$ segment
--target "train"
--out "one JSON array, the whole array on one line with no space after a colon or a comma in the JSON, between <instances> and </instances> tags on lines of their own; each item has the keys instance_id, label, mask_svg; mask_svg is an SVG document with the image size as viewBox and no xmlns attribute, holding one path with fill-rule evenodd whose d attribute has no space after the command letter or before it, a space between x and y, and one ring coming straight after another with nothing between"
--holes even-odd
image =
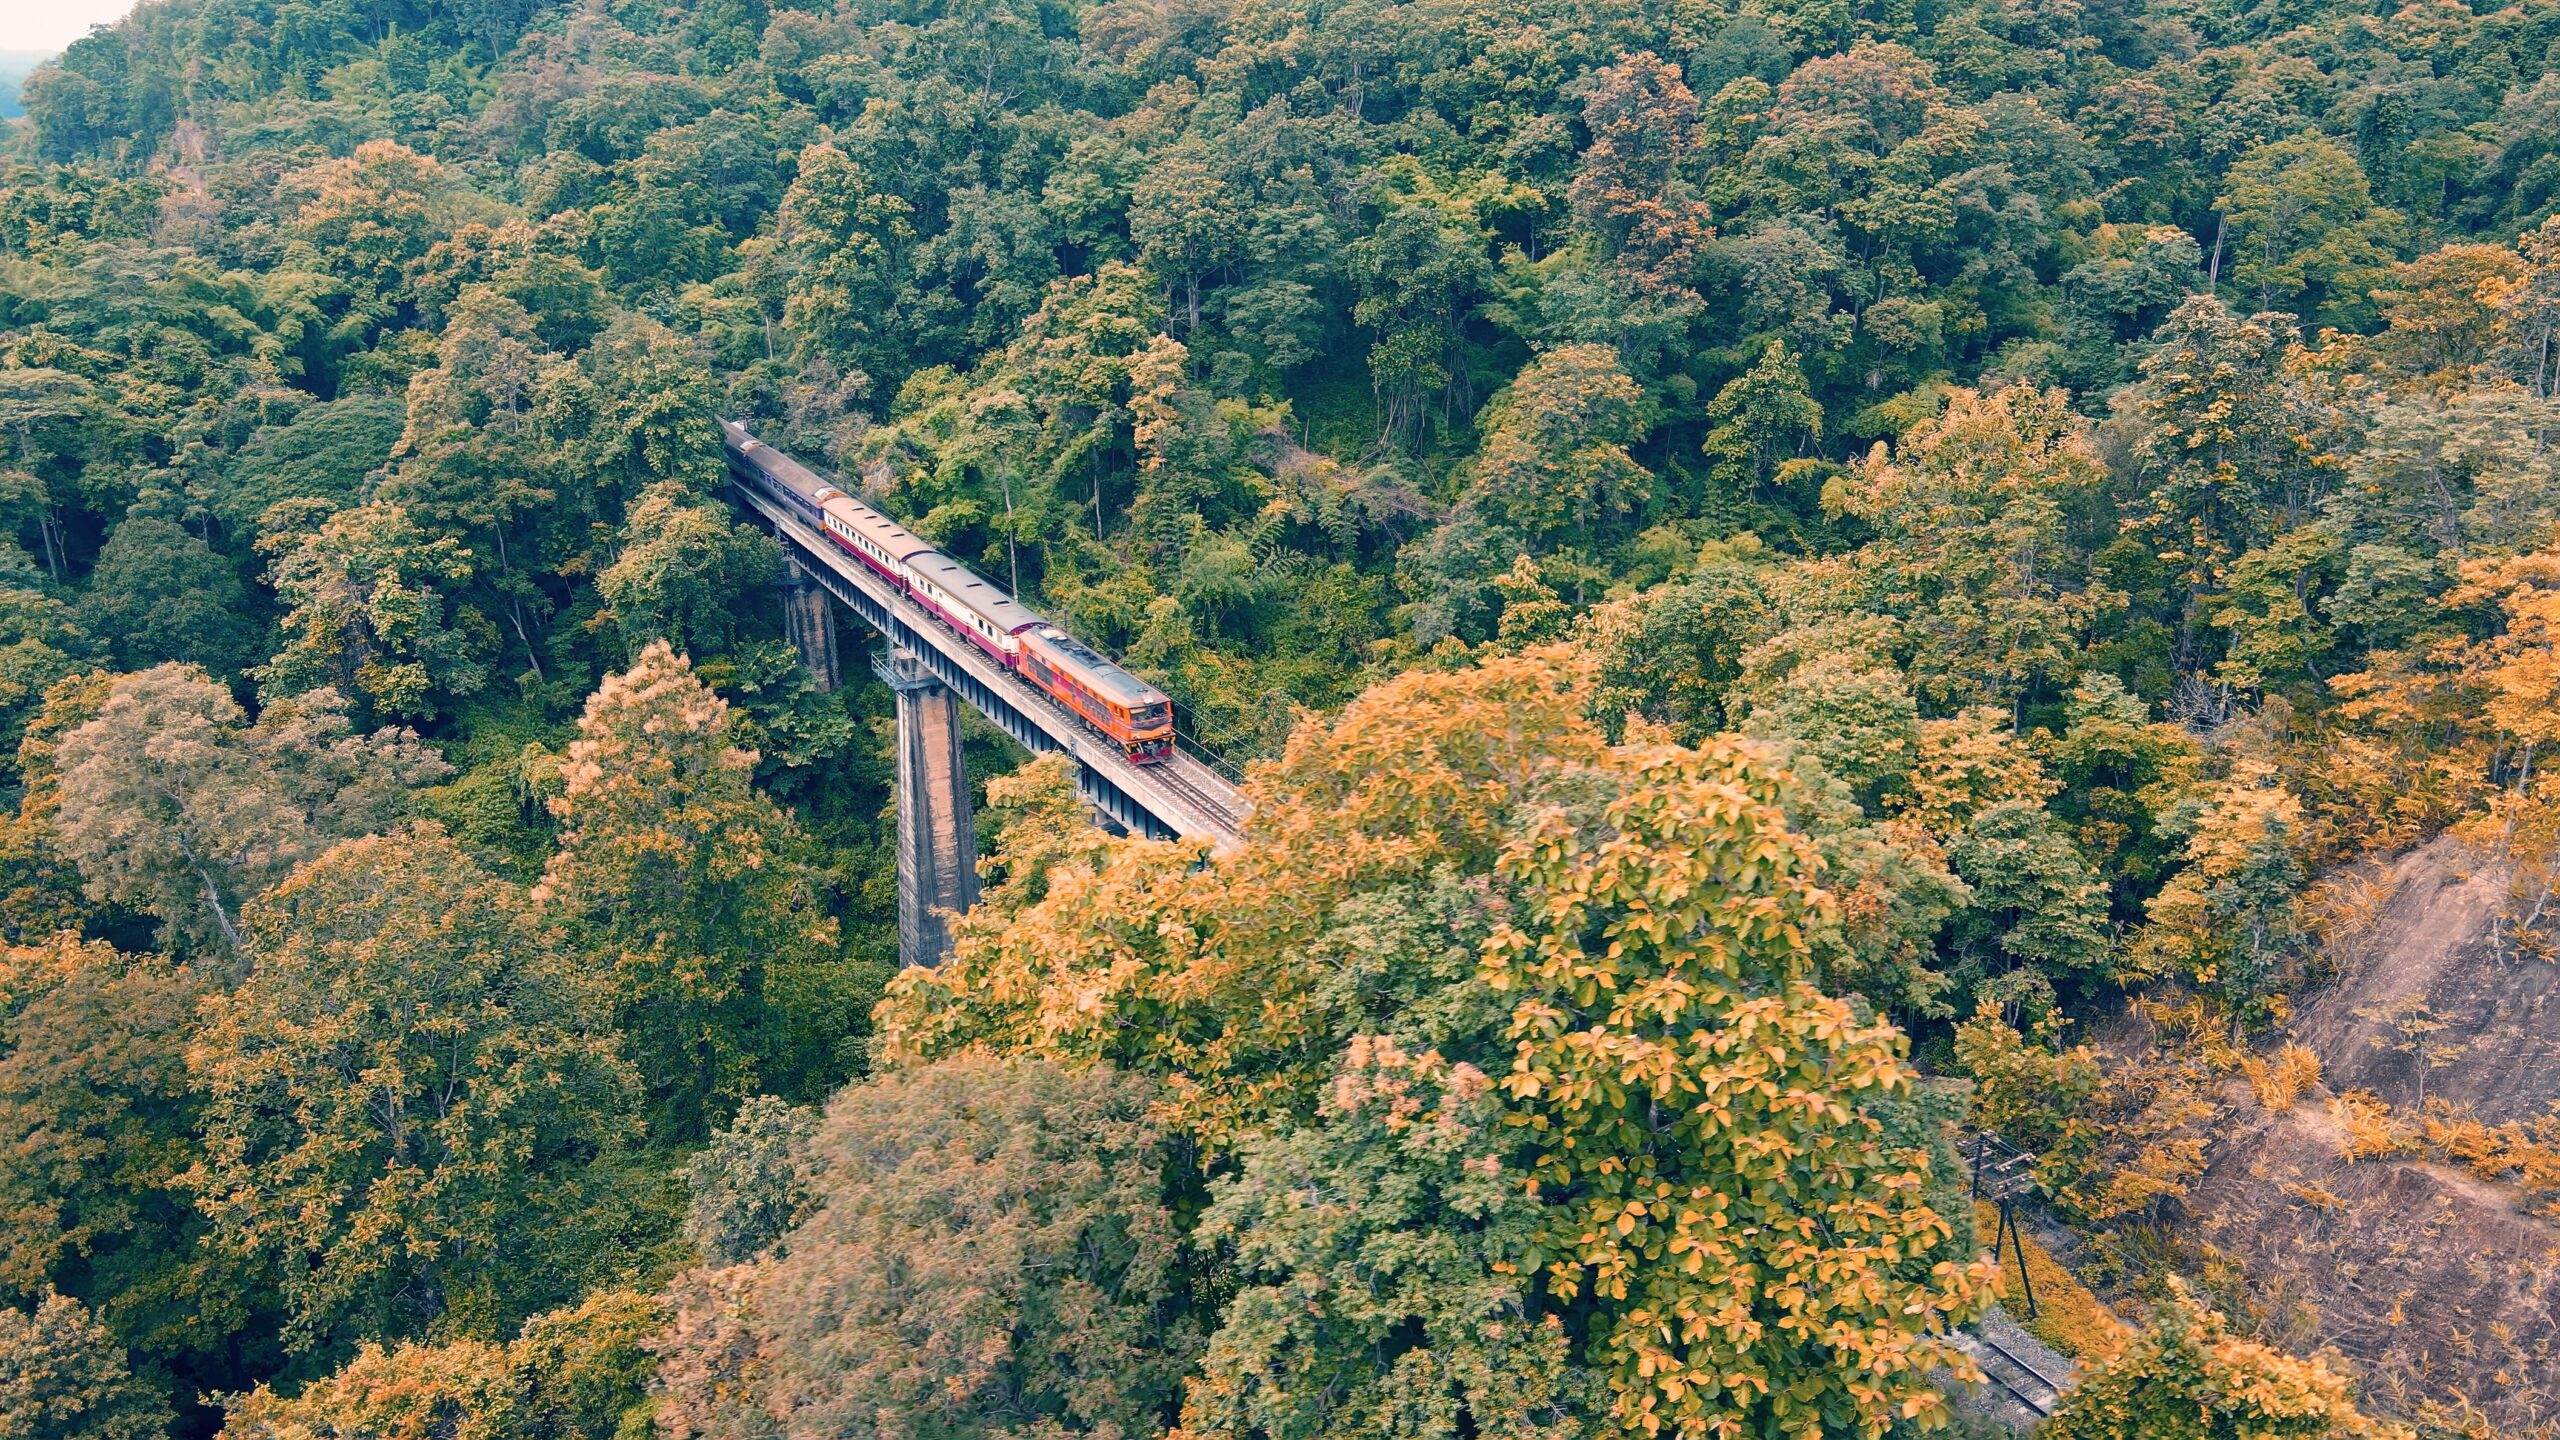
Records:
<instances>
[{"instance_id":1,"label":"train","mask_svg":"<svg viewBox=\"0 0 2560 1440\"><path fill-rule=\"evenodd\" d=\"M1174 753L1174 727L1170 698L1090 648L998 586L883 514L753 436L738 422L722 421L724 446L732 461L864 567L894 585L952 629L1119 747L1134 764L1159 763Z\"/></svg>"}]
</instances>

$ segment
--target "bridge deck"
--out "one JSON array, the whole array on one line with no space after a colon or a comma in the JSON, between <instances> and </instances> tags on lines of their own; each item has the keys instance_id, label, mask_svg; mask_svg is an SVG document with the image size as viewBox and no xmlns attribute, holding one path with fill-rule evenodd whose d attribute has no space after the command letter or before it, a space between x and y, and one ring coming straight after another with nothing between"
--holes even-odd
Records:
<instances>
[{"instance_id":1,"label":"bridge deck","mask_svg":"<svg viewBox=\"0 0 2560 1440\"><path fill-rule=\"evenodd\" d=\"M771 530L801 567L873 629L912 654L966 702L1035 753L1065 752L1077 762L1079 789L1086 799L1130 830L1156 838L1206 838L1220 853L1240 846L1247 806L1233 784L1200 758L1180 751L1157 765L1137 765L1053 701L801 521L752 481L733 478L732 487L748 510Z\"/></svg>"}]
</instances>

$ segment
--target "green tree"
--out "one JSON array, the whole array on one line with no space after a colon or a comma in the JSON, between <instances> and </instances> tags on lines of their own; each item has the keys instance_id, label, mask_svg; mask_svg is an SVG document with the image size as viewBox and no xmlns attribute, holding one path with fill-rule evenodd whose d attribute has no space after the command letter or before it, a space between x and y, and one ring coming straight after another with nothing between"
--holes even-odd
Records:
<instances>
[{"instance_id":1,"label":"green tree","mask_svg":"<svg viewBox=\"0 0 2560 1440\"><path fill-rule=\"evenodd\" d=\"M2065 375L2075 389L2094 394L2110 390L2133 373L2133 347L2162 323L2173 308L2203 287L2203 253L2194 238L2175 225L2102 225L2093 237L2092 254L2063 277L2068 291L2063 329L2070 351Z\"/></svg>"},{"instance_id":2,"label":"green tree","mask_svg":"<svg viewBox=\"0 0 2560 1440\"><path fill-rule=\"evenodd\" d=\"M1483 435L1470 492L1475 502L1544 549L1568 541L1588 541L1605 521L1631 513L1649 497L1652 475L1627 452L1647 429L1642 392L1624 372L1614 349L1597 345L1568 345L1536 357L1487 407L1478 424Z\"/></svg>"},{"instance_id":3,"label":"green tree","mask_svg":"<svg viewBox=\"0 0 2560 1440\"><path fill-rule=\"evenodd\" d=\"M404 430L406 411L401 396L362 391L334 401L303 406L284 420L265 423L230 455L205 502L217 520L236 534L254 540L266 537L265 517L283 502L318 500L331 512L354 505L367 478L388 464ZM295 507L276 512L280 521L297 517Z\"/></svg>"},{"instance_id":4,"label":"green tree","mask_svg":"<svg viewBox=\"0 0 2560 1440\"><path fill-rule=\"evenodd\" d=\"M772 1246L805 1218L815 1202L817 1170L813 1142L820 1118L815 1111L789 1106L769 1095L749 1099L732 1119L685 1167L684 1176L690 1196L685 1234L712 1264L746 1262Z\"/></svg>"},{"instance_id":5,"label":"green tree","mask_svg":"<svg viewBox=\"0 0 2560 1440\"><path fill-rule=\"evenodd\" d=\"M2153 721L2147 707L2110 674L2084 677L2065 703L2063 732L2043 747L2044 758L2062 790L2050 800L2052 812L2071 825L2080 850L2122 903L2147 894L2173 862L2175 841L2158 823L2193 776L2199 759L2197 743L2179 726Z\"/></svg>"},{"instance_id":6,"label":"green tree","mask_svg":"<svg viewBox=\"0 0 2560 1440\"><path fill-rule=\"evenodd\" d=\"M912 206L894 194L884 193L861 164L835 145L813 145L800 154L797 174L782 201L777 230L788 271L782 321L803 343L885 377L903 372L903 339L889 322L904 284L908 249L916 237Z\"/></svg>"},{"instance_id":7,"label":"green tree","mask_svg":"<svg viewBox=\"0 0 2560 1440\"><path fill-rule=\"evenodd\" d=\"M1883 446L1824 488L1824 507L1871 525L1879 538L1859 556L1883 608L1902 622L1914 687L1938 705L2019 704L2031 688L2071 667L2087 605L2072 592L2073 561L2066 535L2066 516L2103 484L2104 470L2094 446L2061 392L2014 386L1993 394L1952 391L1941 414L1912 428L1889 453Z\"/></svg>"},{"instance_id":8,"label":"green tree","mask_svg":"<svg viewBox=\"0 0 2560 1440\"><path fill-rule=\"evenodd\" d=\"M164 1364L215 1351L247 1319L248 1277L228 1271L196 1248L203 1225L179 1179L199 1154L200 1097L184 1061L207 979L158 955L126 956L105 944L64 934L0 958L0 1234L0 1293L25 1302L58 1285L85 1299L123 1343Z\"/></svg>"},{"instance_id":9,"label":"green tree","mask_svg":"<svg viewBox=\"0 0 2560 1440\"><path fill-rule=\"evenodd\" d=\"M1072 1071L1045 1062L977 1056L882 1075L837 1095L818 1138L818 1206L777 1259L746 1275L736 1320L756 1357L742 1368L724 1359L722 1326L681 1312L661 1373L668 1393L661 1413L709 1436L746 1436L775 1415L834 1434L873 1438L913 1425L962 1440L1038 1429L1055 1434L1154 1434L1176 1403L1200 1338L1188 1311L1181 1231L1164 1192L1176 1147L1151 1112L1156 1086L1103 1065ZM901 1277L897 1284L845 1284L854 1275Z\"/></svg>"},{"instance_id":10,"label":"green tree","mask_svg":"<svg viewBox=\"0 0 2560 1440\"><path fill-rule=\"evenodd\" d=\"M0 430L15 431L19 463L34 469L39 462L38 426L52 433L91 418L97 409L98 389L82 376L44 365L19 365L0 372ZM60 508L52 488L40 476L22 471L0 473L17 519L35 521L48 574L57 582L62 581L65 543Z\"/></svg>"},{"instance_id":11,"label":"green tree","mask_svg":"<svg viewBox=\"0 0 2560 1440\"><path fill-rule=\"evenodd\" d=\"M1185 142L1158 158L1140 179L1130 196L1129 227L1141 263L1181 296L1186 335L1199 328L1201 285L1205 277L1242 258L1246 232L1235 223L1242 205L1204 145Z\"/></svg>"},{"instance_id":12,"label":"green tree","mask_svg":"<svg viewBox=\"0 0 2560 1440\"><path fill-rule=\"evenodd\" d=\"M2238 558L2306 517L2331 489L2338 461L2331 449L2343 421L2316 375L2306 373L2288 316L2262 315L2243 320L2208 295L2182 303L2154 336L2155 349L2141 364L2142 377L2126 399L2135 424L2128 490L2123 499L2125 536L2149 545L2176 580L2173 663L2189 671L2208 661L2209 607Z\"/></svg>"},{"instance_id":13,"label":"green tree","mask_svg":"<svg viewBox=\"0 0 2560 1440\"><path fill-rule=\"evenodd\" d=\"M1722 386L1706 408L1710 426L1701 449L1713 459L1713 473L1718 482L1732 492L1757 496L1772 484L1783 483L1795 470L1794 463L1823 434L1824 408L1811 396L1799 358L1782 341L1772 340L1749 371Z\"/></svg>"},{"instance_id":14,"label":"green tree","mask_svg":"<svg viewBox=\"0 0 2560 1440\"><path fill-rule=\"evenodd\" d=\"M561 478L561 489L579 498L581 514L609 524L618 522L645 491L659 482L676 482L691 496L710 496L728 474L717 420L724 408L698 343L647 316L619 317L569 365L549 368L539 401L545 461Z\"/></svg>"},{"instance_id":15,"label":"green tree","mask_svg":"<svg viewBox=\"0 0 2560 1440\"><path fill-rule=\"evenodd\" d=\"M2208 613L2223 633L2223 657L2215 669L2218 677L2246 690L2271 691L2321 676L2334 643L2334 632L2314 603L2336 584L2348 558L2338 526L2316 522L2295 528L2237 559L2226 572L2225 588Z\"/></svg>"},{"instance_id":16,"label":"green tree","mask_svg":"<svg viewBox=\"0 0 2560 1440\"><path fill-rule=\"evenodd\" d=\"M561 363L542 346L533 316L516 302L487 287L471 287L460 295L438 339L437 364L410 377L404 426L389 470L369 498L397 505L410 521L435 534L478 545L501 567L510 563L512 550L527 550L531 537L518 535L528 518L541 516L555 499L551 464L538 441L535 410L546 380Z\"/></svg>"},{"instance_id":17,"label":"green tree","mask_svg":"<svg viewBox=\"0 0 2560 1440\"><path fill-rule=\"evenodd\" d=\"M1740 731L1756 738L1786 741L1795 755L1816 762L1823 773L1847 784L1853 796L1870 812L1880 812L1882 796L1898 788L1918 757L1919 708L1901 674L1890 666L1838 654L1824 654L1793 667L1765 693L1755 694Z\"/></svg>"},{"instance_id":18,"label":"green tree","mask_svg":"<svg viewBox=\"0 0 2560 1440\"><path fill-rule=\"evenodd\" d=\"M233 566L196 536L174 523L146 516L134 516L117 526L98 556L81 608L91 628L112 644L120 665L136 670L171 661L192 663L218 675L236 675L250 659L256 631L246 590Z\"/></svg>"},{"instance_id":19,"label":"green tree","mask_svg":"<svg viewBox=\"0 0 2560 1440\"><path fill-rule=\"evenodd\" d=\"M1493 1080L1471 1065L1363 1036L1343 1056L1314 1125L1282 1127L1245 1143L1239 1173L1219 1183L1198 1239L1231 1247L1248 1284L1229 1303L1223 1325L1211 1338L1183 1412L1186 1431L1206 1436L1301 1440L1328 1435L1437 1436L1468 1428L1537 1440L1574 1440L1597 1431L1603 1400L1596 1376L1573 1362L1573 1335L1520 1264L1534 1249L1543 1207L1517 1167L1517 1133L1506 1126Z\"/></svg>"},{"instance_id":20,"label":"green tree","mask_svg":"<svg viewBox=\"0 0 2560 1440\"><path fill-rule=\"evenodd\" d=\"M1766 635L1771 600L1760 582L1770 560L1754 541L1748 545L1717 545L1690 576L1644 595L1602 606L1591 613L1583 632L1600 657L1603 713L1615 716L1633 710L1670 727L1678 740L1694 744L1740 720L1728 696L1741 675L1744 653Z\"/></svg>"},{"instance_id":21,"label":"green tree","mask_svg":"<svg viewBox=\"0 0 2560 1440\"><path fill-rule=\"evenodd\" d=\"M2449 575L2448 559L2476 552L2519 552L2539 547L2560 521L2560 459L2553 456L2547 437L2560 432L2560 408L2508 385L2465 391L2441 399L2413 398L2374 406L2362 442L2344 460L2342 482L2321 506L2325 517L2338 523L2348 545L2384 546Z\"/></svg>"},{"instance_id":22,"label":"green tree","mask_svg":"<svg viewBox=\"0 0 2560 1440\"><path fill-rule=\"evenodd\" d=\"M456 613L448 592L474 573L469 551L453 538L430 536L397 504L374 502L335 514L309 535L272 534L260 544L273 558L268 581L288 608L282 622L284 648L252 673L267 695L290 695L327 685L385 715L416 718L432 716L443 699L472 695L486 683L487 622L472 612Z\"/></svg>"},{"instance_id":23,"label":"green tree","mask_svg":"<svg viewBox=\"0 0 2560 1440\"><path fill-rule=\"evenodd\" d=\"M217 1243L270 1267L288 1306L287 1342L300 1350L424 1331L483 1335L557 1297L567 1283L561 1233L599 1198L581 1178L585 1166L632 1135L633 1076L598 1021L573 958L550 947L530 923L521 891L483 872L436 826L338 844L249 907L244 918L256 964L237 990L210 998L190 1064L208 1093L204 1159L189 1181L215 1224Z\"/></svg>"},{"instance_id":24,"label":"green tree","mask_svg":"<svg viewBox=\"0 0 2560 1440\"><path fill-rule=\"evenodd\" d=\"M0 1306L0 1440L161 1440L173 1418L165 1401L131 1375L122 1346L73 1299L47 1292L31 1313Z\"/></svg>"},{"instance_id":25,"label":"green tree","mask_svg":"<svg viewBox=\"0 0 2560 1440\"><path fill-rule=\"evenodd\" d=\"M711 654L724 652L737 638L741 616L760 600L782 567L778 544L760 531L733 521L721 506L689 499L674 482L661 482L644 493L625 521L623 551L597 577L597 586L628 653L636 655L653 641Z\"/></svg>"},{"instance_id":26,"label":"green tree","mask_svg":"<svg viewBox=\"0 0 2560 1440\"><path fill-rule=\"evenodd\" d=\"M1993 959L1999 969L2025 966L2049 980L2097 974L2111 959L2106 890L2061 821L2040 805L2012 799L1981 810L1945 846L1949 867L1972 888L1973 901L1956 924L1957 943Z\"/></svg>"},{"instance_id":27,"label":"green tree","mask_svg":"<svg viewBox=\"0 0 2560 1440\"><path fill-rule=\"evenodd\" d=\"M56 683L86 669L98 648L70 608L43 591L31 560L13 545L0 544L0 751L0 770L6 770L20 739L42 705L44 694Z\"/></svg>"},{"instance_id":28,"label":"green tree","mask_svg":"<svg viewBox=\"0 0 2560 1440\"><path fill-rule=\"evenodd\" d=\"M1380 445L1403 444L1420 432L1435 399L1442 403L1442 420L1461 375L1461 328L1468 309L1492 281L1487 239L1471 213L1428 191L1417 194L1389 193L1373 230L1346 246L1344 259L1359 296L1351 317L1377 336L1368 353L1373 392L1380 408Z\"/></svg>"},{"instance_id":29,"label":"green tree","mask_svg":"<svg viewBox=\"0 0 2560 1440\"><path fill-rule=\"evenodd\" d=\"M80 869L92 899L128 903L159 917L173 938L241 948L238 908L295 865L339 839L384 830L400 815L408 788L448 775L450 769L403 730L355 736L333 691L272 703L252 725L226 690L195 667L171 664L114 680L92 717L61 735L50 757L57 846Z\"/></svg>"},{"instance_id":30,"label":"green tree","mask_svg":"<svg viewBox=\"0 0 2560 1440\"><path fill-rule=\"evenodd\" d=\"M2352 152L2318 132L2304 132L2256 147L2234 166L2215 204L2230 223L2234 282L2253 295L2258 310L2290 309L2307 299L2310 311L2325 320L2350 323L2371 318L2373 293L2386 286L2402 216L2374 204L2366 177Z\"/></svg>"},{"instance_id":31,"label":"green tree","mask_svg":"<svg viewBox=\"0 0 2560 1440\"><path fill-rule=\"evenodd\" d=\"M436 161L394 141L376 139L357 146L351 155L321 162L285 177L283 195L302 199L289 218L292 231L311 245L324 265L371 297L393 300L404 287L406 266L424 257L448 217L460 178Z\"/></svg>"},{"instance_id":32,"label":"green tree","mask_svg":"<svg viewBox=\"0 0 2560 1440\"><path fill-rule=\"evenodd\" d=\"M571 215L536 226L517 219L498 224L466 223L434 246L414 270L420 311L441 326L466 292L482 285L534 316L537 334L548 349L573 353L607 323L610 302L599 275L572 258L579 236Z\"/></svg>"},{"instance_id":33,"label":"green tree","mask_svg":"<svg viewBox=\"0 0 2560 1440\"><path fill-rule=\"evenodd\" d=\"M2267 760L2246 758L2186 816L2186 864L2147 902L2150 922L2134 947L2135 962L2212 987L2236 1014L2261 1015L2269 991L2305 941L2307 929L2295 900L2306 879L2303 862L2304 807Z\"/></svg>"},{"instance_id":34,"label":"green tree","mask_svg":"<svg viewBox=\"0 0 2560 1440\"><path fill-rule=\"evenodd\" d=\"M590 697L561 769L561 789L550 805L560 824L559 848L533 893L565 945L587 956L611 995L616 1024L650 1092L656 1133L672 1139L702 1138L760 1086L803 1098L819 1093L849 1067L837 1048L869 997L842 993L834 922L819 910L798 862L803 839L788 813L752 786L756 755L734 746L730 708L662 641Z\"/></svg>"}]
</instances>

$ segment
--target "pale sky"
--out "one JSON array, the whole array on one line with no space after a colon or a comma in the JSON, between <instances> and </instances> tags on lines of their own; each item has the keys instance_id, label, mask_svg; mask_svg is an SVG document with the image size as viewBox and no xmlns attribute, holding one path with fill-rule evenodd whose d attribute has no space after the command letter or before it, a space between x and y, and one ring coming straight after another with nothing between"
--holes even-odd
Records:
<instances>
[{"instance_id":1,"label":"pale sky","mask_svg":"<svg viewBox=\"0 0 2560 1440\"><path fill-rule=\"evenodd\" d=\"M92 25L116 21L133 8L134 0L0 0L0 51L55 51L86 35Z\"/></svg>"}]
</instances>

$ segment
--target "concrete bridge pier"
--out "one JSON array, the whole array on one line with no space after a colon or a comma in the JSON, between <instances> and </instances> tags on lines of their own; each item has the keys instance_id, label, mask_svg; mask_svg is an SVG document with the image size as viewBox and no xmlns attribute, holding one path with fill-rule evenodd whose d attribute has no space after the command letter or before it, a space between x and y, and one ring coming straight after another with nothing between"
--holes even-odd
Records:
<instances>
[{"instance_id":1,"label":"concrete bridge pier","mask_svg":"<svg viewBox=\"0 0 2560 1440\"><path fill-rule=\"evenodd\" d=\"M799 653L821 693L830 693L841 683L842 674L829 595L795 558L786 557L781 586L783 591L786 635Z\"/></svg>"},{"instance_id":2,"label":"concrete bridge pier","mask_svg":"<svg viewBox=\"0 0 2560 1440\"><path fill-rule=\"evenodd\" d=\"M896 694L899 767L895 779L898 816L899 946L901 965L939 966L951 953L950 921L974 904L978 895L975 834L962 749L959 699L912 654L891 644L873 658L873 670Z\"/></svg>"}]
</instances>

